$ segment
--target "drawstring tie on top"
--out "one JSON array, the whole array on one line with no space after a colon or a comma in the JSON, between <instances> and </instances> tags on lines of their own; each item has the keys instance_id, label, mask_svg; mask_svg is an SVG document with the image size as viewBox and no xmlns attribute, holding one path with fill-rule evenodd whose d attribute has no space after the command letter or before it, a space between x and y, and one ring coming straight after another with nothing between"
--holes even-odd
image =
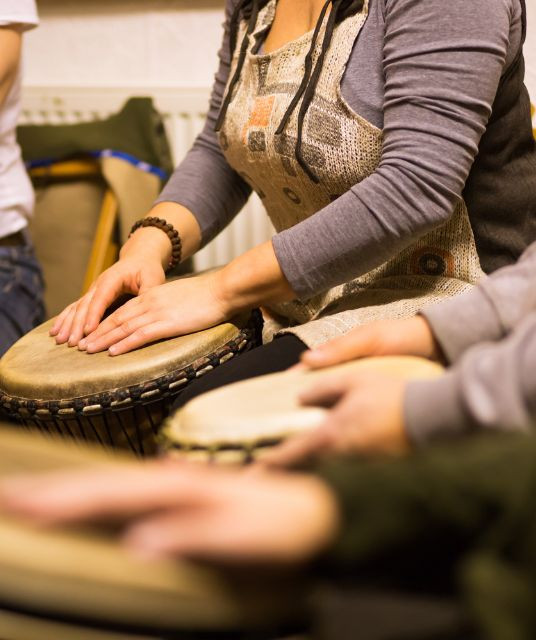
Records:
<instances>
[{"instance_id":1,"label":"drawstring tie on top","mask_svg":"<svg viewBox=\"0 0 536 640\"><path fill-rule=\"evenodd\" d=\"M365 0L327 0L323 6L313 34L311 46L306 56L303 79L294 97L288 107L277 130L275 135L282 135L300 100L303 99L298 115L298 131L295 149L295 158L302 169L314 183L319 184L319 178L308 164L303 152L303 132L305 117L314 98L316 89L320 78L325 58L330 46L336 26L345 19L362 10ZM250 38L254 30L261 10L271 0L240 0L237 5L231 17L230 26L230 37L231 59L234 54L237 42L239 24L241 15L248 21L246 33L240 48L236 70L229 84L215 127L218 133L221 129L238 82L246 59ZM313 69L313 58L320 32L330 5L331 7L319 56Z\"/></svg>"}]
</instances>

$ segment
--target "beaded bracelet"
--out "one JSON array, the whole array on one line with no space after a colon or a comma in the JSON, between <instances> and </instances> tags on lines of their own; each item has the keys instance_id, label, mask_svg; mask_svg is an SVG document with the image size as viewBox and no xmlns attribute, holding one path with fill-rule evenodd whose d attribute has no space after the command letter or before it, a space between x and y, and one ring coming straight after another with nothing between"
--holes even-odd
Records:
<instances>
[{"instance_id":1,"label":"beaded bracelet","mask_svg":"<svg viewBox=\"0 0 536 640\"><path fill-rule=\"evenodd\" d=\"M155 217L146 217L136 222L133 226L130 232L129 237L140 228L152 226L162 230L168 237L172 246L172 251L170 261L168 266L168 270L171 269L180 264L182 255L182 242L178 231L169 223L163 219Z\"/></svg>"}]
</instances>

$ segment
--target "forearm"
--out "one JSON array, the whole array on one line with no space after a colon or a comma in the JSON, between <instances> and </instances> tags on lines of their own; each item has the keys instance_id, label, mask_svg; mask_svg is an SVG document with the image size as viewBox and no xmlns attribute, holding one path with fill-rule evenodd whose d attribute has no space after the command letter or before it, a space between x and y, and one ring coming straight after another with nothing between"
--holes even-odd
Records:
<instances>
[{"instance_id":1,"label":"forearm","mask_svg":"<svg viewBox=\"0 0 536 640\"><path fill-rule=\"evenodd\" d=\"M480 282L478 286L465 294L425 309L422 314L428 322L448 362L456 362L468 348L480 342L489 341L497 341L506 336L532 312L536 310L536 244L532 244L525 252L517 264L502 269Z\"/></svg>"},{"instance_id":2,"label":"forearm","mask_svg":"<svg viewBox=\"0 0 536 640\"><path fill-rule=\"evenodd\" d=\"M301 298L306 298L368 272L396 255L424 234L446 222L453 213L460 200L489 118L501 76L505 69L509 38L510 14L505 3L498 0L469 3L459 0L446 4L438 0L423 3L412 0L392 0L386 4L383 68L385 80L383 141L380 163L374 172L325 208L274 239L278 259L290 283ZM352 64L348 64L346 76L353 74ZM438 32L445 35L438 41Z\"/></svg>"},{"instance_id":3,"label":"forearm","mask_svg":"<svg viewBox=\"0 0 536 640\"><path fill-rule=\"evenodd\" d=\"M536 424L536 314L533 313L513 331L509 337L496 344L486 343L469 350L456 367L439 379L432 381L422 381L410 383L405 396L405 422L408 433L414 444L421 445L440 439L478 432L503 432L530 433Z\"/></svg>"},{"instance_id":4,"label":"forearm","mask_svg":"<svg viewBox=\"0 0 536 640\"><path fill-rule=\"evenodd\" d=\"M291 300L296 297L292 289L281 270L273 249L272 243L268 241L237 258L230 263L219 272L219 288L225 301L231 313L264 305L275 302L281 302Z\"/></svg>"}]
</instances>

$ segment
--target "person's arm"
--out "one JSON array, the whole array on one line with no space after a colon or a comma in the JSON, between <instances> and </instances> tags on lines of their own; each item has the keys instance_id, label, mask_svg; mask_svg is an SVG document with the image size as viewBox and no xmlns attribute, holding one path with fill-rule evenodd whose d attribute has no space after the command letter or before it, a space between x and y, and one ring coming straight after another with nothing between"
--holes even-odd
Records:
<instances>
[{"instance_id":1,"label":"person's arm","mask_svg":"<svg viewBox=\"0 0 536 640\"><path fill-rule=\"evenodd\" d=\"M425 309L422 313L448 362L454 363L473 345L486 341L498 341L507 335L532 312L536 310L536 242L524 252L517 264L501 269L479 283L477 287L466 293Z\"/></svg>"},{"instance_id":2,"label":"person's arm","mask_svg":"<svg viewBox=\"0 0 536 640\"><path fill-rule=\"evenodd\" d=\"M398 253L422 235L448 220L460 198L488 121L501 76L504 71L509 42L511 16L507 3L502 0L456 0L446 3L442 0L387 0L386 5L384 55L385 92L384 111L384 141L381 162L373 174L353 187L336 201L301 223L275 236L273 240L276 254L282 269L293 289L302 299L370 271ZM350 64L345 73L352 74Z\"/></svg>"},{"instance_id":3,"label":"person's arm","mask_svg":"<svg viewBox=\"0 0 536 640\"><path fill-rule=\"evenodd\" d=\"M3 107L5 100L9 93L17 76L20 61L22 38L21 30L15 26L0 26L0 108Z\"/></svg>"},{"instance_id":4,"label":"person's arm","mask_svg":"<svg viewBox=\"0 0 536 640\"><path fill-rule=\"evenodd\" d=\"M421 445L439 439L478 432L493 432L500 431L528 433L536 427L536 312L534 312L513 330L510 336L497 343L484 343L469 350L454 368L437 380L412 382L407 386L404 403L404 421L407 434L414 445Z\"/></svg>"}]
</instances>

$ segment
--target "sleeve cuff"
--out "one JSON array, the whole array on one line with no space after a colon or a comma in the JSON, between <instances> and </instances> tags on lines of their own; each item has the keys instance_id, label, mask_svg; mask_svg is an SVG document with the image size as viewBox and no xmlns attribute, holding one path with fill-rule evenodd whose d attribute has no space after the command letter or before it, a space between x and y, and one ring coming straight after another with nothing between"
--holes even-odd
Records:
<instances>
[{"instance_id":1,"label":"sleeve cuff","mask_svg":"<svg viewBox=\"0 0 536 640\"><path fill-rule=\"evenodd\" d=\"M404 416L407 433L410 440L417 447L427 444L436 440L442 440L460 435L471 430L470 420L464 410L462 398L458 388L456 371L452 371L435 380L416 381L409 383L406 392L404 406Z\"/></svg>"},{"instance_id":2,"label":"sleeve cuff","mask_svg":"<svg viewBox=\"0 0 536 640\"><path fill-rule=\"evenodd\" d=\"M485 341L496 341L504 337L504 332L495 308L481 287L476 287L464 295L453 297L441 303L429 307L420 312L431 326L433 333L449 363L456 362L467 349L475 344Z\"/></svg>"}]
</instances>

